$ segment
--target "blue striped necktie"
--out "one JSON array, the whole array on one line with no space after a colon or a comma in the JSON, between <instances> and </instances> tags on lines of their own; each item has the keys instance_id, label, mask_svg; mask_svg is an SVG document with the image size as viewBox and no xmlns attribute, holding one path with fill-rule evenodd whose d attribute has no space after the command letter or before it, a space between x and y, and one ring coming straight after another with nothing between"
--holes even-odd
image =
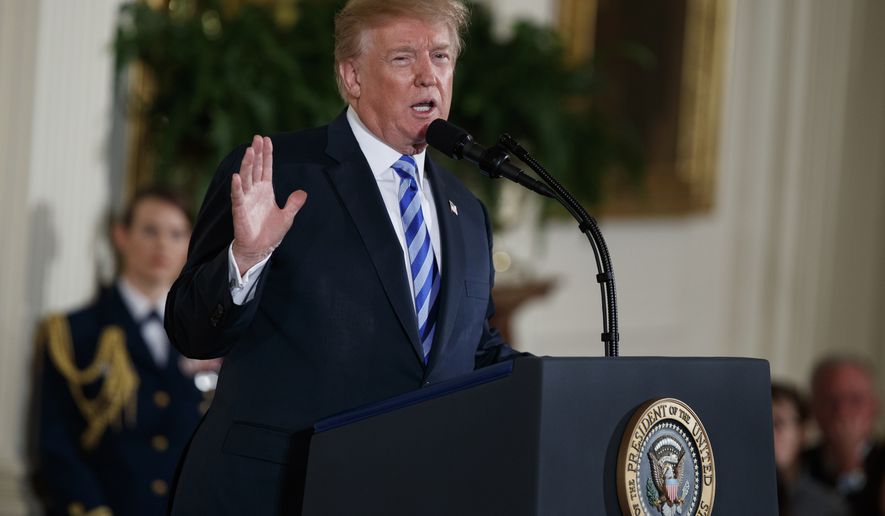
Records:
<instances>
[{"instance_id":1,"label":"blue striped necktie","mask_svg":"<svg viewBox=\"0 0 885 516\"><path fill-rule=\"evenodd\" d=\"M427 363L434 335L437 315L437 299L439 291L439 273L432 246L429 232L422 212L417 179L417 164L411 156L404 155L391 166L400 177L399 194L399 204L410 261L410 271L413 284L419 336L422 346L424 362Z\"/></svg>"}]
</instances>

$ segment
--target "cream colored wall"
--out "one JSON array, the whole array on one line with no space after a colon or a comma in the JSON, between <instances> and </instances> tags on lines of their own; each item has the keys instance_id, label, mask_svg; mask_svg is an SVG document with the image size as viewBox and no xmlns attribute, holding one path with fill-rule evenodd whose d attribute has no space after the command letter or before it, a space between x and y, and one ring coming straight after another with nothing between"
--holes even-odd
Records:
<instances>
[{"instance_id":1,"label":"cream colored wall","mask_svg":"<svg viewBox=\"0 0 885 516\"><path fill-rule=\"evenodd\" d=\"M108 159L113 74L110 43L119 0L91 0L83 3L64 0L0 0L0 155L4 158L0 171L0 216L3 220L0 250L0 380L0 515L29 513L25 485L26 404L29 395L33 331L36 320L50 311L68 309L87 300L94 290L98 249L97 241L107 206L111 171Z\"/></svg>"},{"instance_id":2,"label":"cream colored wall","mask_svg":"<svg viewBox=\"0 0 885 516\"><path fill-rule=\"evenodd\" d=\"M490 6L494 9L496 23L499 29L506 32L511 25L518 20L525 19L531 20L541 23L550 25L555 22L556 8L555 10L556 0L480 0L480 2Z\"/></svg>"},{"instance_id":3,"label":"cream colored wall","mask_svg":"<svg viewBox=\"0 0 885 516\"><path fill-rule=\"evenodd\" d=\"M716 355L759 356L771 360L774 375L802 380L816 355L837 348L867 353L885 370L885 270L885 156L881 145L885 138L885 43L885 4L878 1L734 0L732 8L716 209L708 214L683 218L610 220L603 223L619 282L623 355ZM112 73L108 47L118 0L71 2L64 0L0 0L0 156L0 215L3 221L0 254L0 425L0 514L24 514L24 416L33 325L38 315L79 304L89 297L95 280L96 236L119 172L108 161ZM601 355L597 293L590 251L571 223L545 226L540 244L530 230L497 236L499 245L530 261L539 274L559 277L561 286L547 301L525 308L515 326L524 347L540 354ZM507 19L527 14L543 21L554 20L554 0L491 0Z\"/></svg>"},{"instance_id":4,"label":"cream colored wall","mask_svg":"<svg viewBox=\"0 0 885 516\"><path fill-rule=\"evenodd\" d=\"M884 366L882 317L885 313L885 210L885 162L881 145L885 138L885 34L876 30L885 20L883 4L874 0L854 0L846 2L735 0L731 8L723 122L715 208L712 213L682 218L608 220L602 222L617 273L623 354L755 356L770 359L774 376L803 382L816 356L840 350L861 354ZM571 222L545 226L538 245L527 231L498 235L498 247L512 251L541 275L559 278L560 286L548 300L525 307L516 323L516 337L524 348L543 355L601 355L599 305L590 248Z\"/></svg>"}]
</instances>

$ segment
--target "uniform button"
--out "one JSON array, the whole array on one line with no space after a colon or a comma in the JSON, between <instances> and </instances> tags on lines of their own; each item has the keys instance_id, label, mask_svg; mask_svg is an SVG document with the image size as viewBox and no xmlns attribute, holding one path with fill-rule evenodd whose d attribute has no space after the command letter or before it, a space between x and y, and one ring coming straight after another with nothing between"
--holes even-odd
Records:
<instances>
[{"instance_id":1,"label":"uniform button","mask_svg":"<svg viewBox=\"0 0 885 516\"><path fill-rule=\"evenodd\" d=\"M151 440L152 447L159 452L164 452L168 449L169 445L169 441L165 436L161 435L155 435Z\"/></svg>"},{"instance_id":2,"label":"uniform button","mask_svg":"<svg viewBox=\"0 0 885 516\"><path fill-rule=\"evenodd\" d=\"M157 407L164 408L168 406L170 402L170 398L169 394L165 391L159 390L154 393L153 398L154 402Z\"/></svg>"},{"instance_id":3,"label":"uniform button","mask_svg":"<svg viewBox=\"0 0 885 516\"><path fill-rule=\"evenodd\" d=\"M167 494L168 490L168 485L164 480L160 479L156 479L151 482L150 486L153 493L158 496L163 496Z\"/></svg>"},{"instance_id":4,"label":"uniform button","mask_svg":"<svg viewBox=\"0 0 885 516\"><path fill-rule=\"evenodd\" d=\"M423 385L426 386L432 385L430 384L433 383L429 380L425 381Z\"/></svg>"}]
</instances>

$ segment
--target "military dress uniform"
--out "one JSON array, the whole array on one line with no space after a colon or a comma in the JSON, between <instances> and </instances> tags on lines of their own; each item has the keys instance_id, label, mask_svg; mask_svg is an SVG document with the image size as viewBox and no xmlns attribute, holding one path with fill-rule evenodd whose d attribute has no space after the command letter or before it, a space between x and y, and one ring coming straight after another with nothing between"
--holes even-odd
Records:
<instances>
[{"instance_id":1,"label":"military dress uniform","mask_svg":"<svg viewBox=\"0 0 885 516\"><path fill-rule=\"evenodd\" d=\"M168 343L162 329L162 300L154 306L122 279L115 286L102 292L95 304L65 316L52 316L46 321L40 341L43 346L38 447L40 479L47 493L48 514L81 515L158 515L165 514L168 490L179 458L201 416L202 392L196 388L193 378L180 371L181 356Z\"/></svg>"}]
</instances>

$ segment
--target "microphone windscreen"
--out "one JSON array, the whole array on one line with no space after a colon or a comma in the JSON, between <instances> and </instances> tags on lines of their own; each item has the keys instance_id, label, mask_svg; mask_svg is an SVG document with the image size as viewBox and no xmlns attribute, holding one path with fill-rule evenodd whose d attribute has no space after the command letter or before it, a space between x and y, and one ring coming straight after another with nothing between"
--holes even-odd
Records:
<instances>
[{"instance_id":1,"label":"microphone windscreen","mask_svg":"<svg viewBox=\"0 0 885 516\"><path fill-rule=\"evenodd\" d=\"M469 134L461 128L442 119L437 119L428 126L426 133L426 139L427 143L453 159L461 159L462 157L458 152L460 147L463 147L464 142L470 138Z\"/></svg>"}]
</instances>

